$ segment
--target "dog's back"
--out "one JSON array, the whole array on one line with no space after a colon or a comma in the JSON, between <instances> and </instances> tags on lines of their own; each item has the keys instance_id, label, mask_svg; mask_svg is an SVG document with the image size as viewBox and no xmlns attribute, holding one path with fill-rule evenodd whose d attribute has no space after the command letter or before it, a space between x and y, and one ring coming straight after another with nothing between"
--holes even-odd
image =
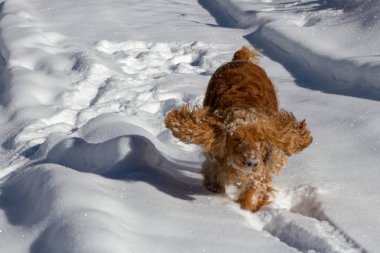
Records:
<instances>
[{"instance_id":1,"label":"dog's back","mask_svg":"<svg viewBox=\"0 0 380 253\"><path fill-rule=\"evenodd\" d=\"M252 108L264 113L271 114L278 111L278 105L275 88L263 69L257 65L259 53L251 50L246 47L243 47L235 53L231 62L225 64L216 70L209 82L203 105L209 107L210 112L229 110L233 108L237 109L247 109Z\"/></svg>"}]
</instances>

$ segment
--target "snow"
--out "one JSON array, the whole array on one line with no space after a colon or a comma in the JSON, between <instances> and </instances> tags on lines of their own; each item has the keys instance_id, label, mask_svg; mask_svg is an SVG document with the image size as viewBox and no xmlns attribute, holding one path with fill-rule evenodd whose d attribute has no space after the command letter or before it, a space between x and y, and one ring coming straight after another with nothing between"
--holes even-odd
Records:
<instances>
[{"instance_id":1,"label":"snow","mask_svg":"<svg viewBox=\"0 0 380 253\"><path fill-rule=\"evenodd\" d=\"M380 29L380 23L376 14L380 8L378 1L289 1L269 1L271 2L238 0L232 1L216 1L224 6L230 16L237 21L239 27L254 27L254 32L247 35L247 39L265 50L269 51L269 55L284 64L293 75L302 82L304 86L311 88L339 94L359 96L378 100L380 92L379 73L380 66L378 59L379 48L377 35Z\"/></svg>"},{"instance_id":2,"label":"snow","mask_svg":"<svg viewBox=\"0 0 380 253\"><path fill-rule=\"evenodd\" d=\"M380 2L376 0L283 1L279 0L161 0L63 1L41 0L4 0L0 6L0 84L0 253L107 252L380 252L379 179L380 121L379 20ZM208 81L214 70L232 57L234 51L247 43L260 48L263 53L261 64L277 87L281 106L307 120L315 142L300 155L290 157L287 167L274 180L273 185L278 191L272 204L255 213L246 212L226 197L210 193L202 185L199 170L204 159L198 147L178 142L164 126L165 114L184 103L201 104ZM228 187L228 193L233 199L236 189Z\"/></svg>"}]
</instances>

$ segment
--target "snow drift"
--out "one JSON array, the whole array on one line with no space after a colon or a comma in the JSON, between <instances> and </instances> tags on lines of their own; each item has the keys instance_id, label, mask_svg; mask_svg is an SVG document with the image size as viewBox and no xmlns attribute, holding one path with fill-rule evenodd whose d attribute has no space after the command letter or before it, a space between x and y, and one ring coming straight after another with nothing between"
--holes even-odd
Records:
<instances>
[{"instance_id":1,"label":"snow drift","mask_svg":"<svg viewBox=\"0 0 380 253\"><path fill-rule=\"evenodd\" d=\"M377 35L380 30L380 22L377 13L380 8L380 1L292 1L288 2L280 1L255 1L233 0L221 1L215 0L219 5L219 12L227 12L232 22L239 27L252 27L255 31L251 34L247 35L247 39L260 48L272 58L282 63L304 86L331 93L336 93L379 100L380 96L380 65L376 59L380 52Z\"/></svg>"},{"instance_id":2,"label":"snow drift","mask_svg":"<svg viewBox=\"0 0 380 253\"><path fill-rule=\"evenodd\" d=\"M378 92L378 1L230 1L204 0L200 1L170 0L61 1L43 0L38 1L6 0L0 5L0 72L0 252L20 253L83 252L380 252L378 210L380 211L378 173L380 142ZM278 190L276 201L257 213L245 212L227 198L206 192L198 171L204 159L197 147L177 142L162 123L168 111L185 103L198 104L202 102L209 77L217 67L230 59L234 50L250 42L264 49L261 64L277 87L281 106L295 113L299 119L306 118L314 137L315 143L300 156L290 157L288 166L273 183Z\"/></svg>"}]
</instances>

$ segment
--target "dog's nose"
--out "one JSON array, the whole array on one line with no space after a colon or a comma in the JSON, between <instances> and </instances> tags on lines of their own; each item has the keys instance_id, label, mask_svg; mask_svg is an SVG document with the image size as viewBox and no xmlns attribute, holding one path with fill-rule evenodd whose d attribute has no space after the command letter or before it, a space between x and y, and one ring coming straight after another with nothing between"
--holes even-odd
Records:
<instances>
[{"instance_id":1,"label":"dog's nose","mask_svg":"<svg viewBox=\"0 0 380 253\"><path fill-rule=\"evenodd\" d=\"M245 162L246 166L252 168L254 168L258 165L259 161L255 158L249 158L251 159L247 159Z\"/></svg>"}]
</instances>

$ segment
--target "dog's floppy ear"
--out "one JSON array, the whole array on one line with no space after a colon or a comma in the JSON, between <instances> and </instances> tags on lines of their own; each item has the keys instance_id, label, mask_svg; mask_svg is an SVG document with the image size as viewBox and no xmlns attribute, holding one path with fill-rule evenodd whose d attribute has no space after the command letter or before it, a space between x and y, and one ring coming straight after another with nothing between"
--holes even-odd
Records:
<instances>
[{"instance_id":1,"label":"dog's floppy ear","mask_svg":"<svg viewBox=\"0 0 380 253\"><path fill-rule=\"evenodd\" d=\"M283 109L277 113L272 119L268 121L268 125L266 126L266 130L268 141L280 149L288 155L295 154L301 152L305 148L311 144L313 139L306 125L305 120L298 122L293 114Z\"/></svg>"},{"instance_id":2,"label":"dog's floppy ear","mask_svg":"<svg viewBox=\"0 0 380 253\"><path fill-rule=\"evenodd\" d=\"M213 116L208 115L208 107L192 107L187 104L180 108L172 110L167 116L165 120L166 127L170 129L174 136L181 140L182 142L195 144L202 145L205 150L210 150L212 144L215 138L215 134L214 129L216 126L216 121Z\"/></svg>"}]
</instances>

